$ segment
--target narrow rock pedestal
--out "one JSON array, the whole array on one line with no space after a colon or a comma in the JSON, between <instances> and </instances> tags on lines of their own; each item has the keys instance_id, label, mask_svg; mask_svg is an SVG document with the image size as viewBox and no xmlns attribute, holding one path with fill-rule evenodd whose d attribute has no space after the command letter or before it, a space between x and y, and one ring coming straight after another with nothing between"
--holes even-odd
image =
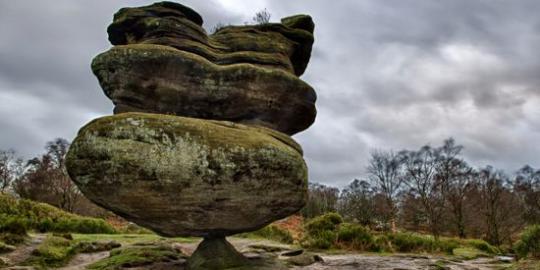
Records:
<instances>
[{"instance_id":1,"label":"narrow rock pedestal","mask_svg":"<svg viewBox=\"0 0 540 270\"><path fill-rule=\"evenodd\" d=\"M223 237L207 237L199 245L188 261L188 270L214 270L234 268L245 266L249 266L249 261L239 252Z\"/></svg>"}]
</instances>

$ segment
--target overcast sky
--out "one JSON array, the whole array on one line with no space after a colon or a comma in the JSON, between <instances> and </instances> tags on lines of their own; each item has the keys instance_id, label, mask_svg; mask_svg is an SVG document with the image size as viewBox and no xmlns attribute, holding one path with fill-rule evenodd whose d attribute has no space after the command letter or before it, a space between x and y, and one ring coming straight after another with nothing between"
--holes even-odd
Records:
<instances>
[{"instance_id":1,"label":"overcast sky","mask_svg":"<svg viewBox=\"0 0 540 270\"><path fill-rule=\"evenodd\" d=\"M239 24L250 21L255 12L265 8L272 14L272 21L297 13L309 13L315 21L315 44L310 64L302 78L313 86L318 94L316 123L309 129L294 136L303 146L310 171L310 181L340 186L364 175L365 165L372 149L415 149L425 144L440 145L445 138L452 137L465 147L464 156L476 166L493 165L511 172L525 164L540 168L540 1L462 0L342 0L336 1L316 0L273 1L257 0L193 0L179 2L193 8L203 16L205 29L211 29L217 22ZM97 54L110 48L105 31L114 14L120 7L145 5L153 1L67 0L43 1L15 0L0 0L0 149L13 148L26 158L42 153L45 142L56 137L73 139L78 129L93 118L111 114L112 104L104 95L90 69L90 61Z\"/></svg>"}]
</instances>

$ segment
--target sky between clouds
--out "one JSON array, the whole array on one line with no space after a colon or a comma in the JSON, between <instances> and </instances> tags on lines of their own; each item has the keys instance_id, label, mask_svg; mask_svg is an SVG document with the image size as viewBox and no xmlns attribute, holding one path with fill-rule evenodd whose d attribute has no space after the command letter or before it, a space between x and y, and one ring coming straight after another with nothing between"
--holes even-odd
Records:
<instances>
[{"instance_id":1,"label":"sky between clouds","mask_svg":"<svg viewBox=\"0 0 540 270\"><path fill-rule=\"evenodd\" d=\"M525 164L540 167L540 32L540 0L443 0L342 0L338 1L312 0L279 1L251 0L216 0L200 1L179 1L193 8L203 16L206 30L218 23L242 24L251 20L254 13L265 8L272 14L272 21L297 13L311 14L315 22L315 45L309 66L302 78L313 86L318 94L316 123L309 129L293 137L303 145L310 172L310 181L342 187L353 179L363 177L370 150L376 149L415 149L425 144L440 145L445 138L452 137L465 146L464 157L476 166L493 165L511 172ZM111 114L112 104L104 95L90 69L90 62L93 57L111 46L107 40L106 28L112 21L112 16L120 7L147 5L153 1L66 0L42 1L19 0L13 1L2 0L0 8L0 149L13 148L27 158L42 152L45 142L56 137L73 139L78 129L93 118Z\"/></svg>"}]
</instances>

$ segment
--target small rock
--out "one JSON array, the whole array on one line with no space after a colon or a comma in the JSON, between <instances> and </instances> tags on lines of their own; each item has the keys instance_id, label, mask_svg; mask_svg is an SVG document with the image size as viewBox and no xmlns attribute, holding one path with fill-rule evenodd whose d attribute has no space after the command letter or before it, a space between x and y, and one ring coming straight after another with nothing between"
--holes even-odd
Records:
<instances>
[{"instance_id":1,"label":"small rock","mask_svg":"<svg viewBox=\"0 0 540 270\"><path fill-rule=\"evenodd\" d=\"M286 251L282 253L281 252L281 256L283 256L288 257L301 255L304 251L303 249L298 249L296 250Z\"/></svg>"},{"instance_id":2,"label":"small rock","mask_svg":"<svg viewBox=\"0 0 540 270\"><path fill-rule=\"evenodd\" d=\"M282 259L287 263L291 265L298 266L307 266L317 262L324 262L324 260L318 255L311 253L304 253L302 254L297 256L287 257Z\"/></svg>"},{"instance_id":3,"label":"small rock","mask_svg":"<svg viewBox=\"0 0 540 270\"><path fill-rule=\"evenodd\" d=\"M514 260L514 258L509 256L497 256L496 258L499 262L508 263L512 263Z\"/></svg>"},{"instance_id":4,"label":"small rock","mask_svg":"<svg viewBox=\"0 0 540 270\"><path fill-rule=\"evenodd\" d=\"M84 253L93 253L97 252L108 251L121 246L121 244L115 241L112 241L108 242L82 242L78 244L78 248L79 252Z\"/></svg>"}]
</instances>

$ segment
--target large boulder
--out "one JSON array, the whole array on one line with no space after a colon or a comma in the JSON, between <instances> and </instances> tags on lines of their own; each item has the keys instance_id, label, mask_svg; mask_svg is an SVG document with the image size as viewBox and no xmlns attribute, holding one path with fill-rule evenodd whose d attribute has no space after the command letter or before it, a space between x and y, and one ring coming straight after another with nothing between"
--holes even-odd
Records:
<instances>
[{"instance_id":1,"label":"large boulder","mask_svg":"<svg viewBox=\"0 0 540 270\"><path fill-rule=\"evenodd\" d=\"M249 126L222 121L215 121L145 113L123 113L94 120L80 130L67 155L66 166L71 177L89 199L127 219L166 236L189 236L220 237L261 228L275 220L283 218L296 212L303 207L307 198L307 171L299 145L286 135L266 128Z\"/></svg>"},{"instance_id":2,"label":"large boulder","mask_svg":"<svg viewBox=\"0 0 540 270\"><path fill-rule=\"evenodd\" d=\"M263 68L247 64L224 66L217 65L197 55L162 45L135 44L115 47L93 59L92 68L107 96L116 104L115 113L130 112L144 112L170 114L207 119L223 120L249 124L259 124L289 134L293 134L309 127L316 117L315 103L316 97L314 90L307 84L292 74L281 70Z\"/></svg>"}]
</instances>

